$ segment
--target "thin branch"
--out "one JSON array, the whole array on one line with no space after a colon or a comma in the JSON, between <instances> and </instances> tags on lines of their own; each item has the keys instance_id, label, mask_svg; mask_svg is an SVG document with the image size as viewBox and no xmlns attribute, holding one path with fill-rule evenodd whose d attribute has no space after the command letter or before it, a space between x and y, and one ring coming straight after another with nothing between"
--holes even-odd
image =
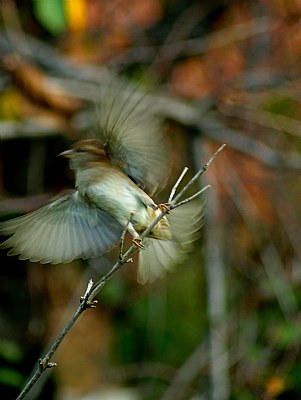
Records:
<instances>
[{"instance_id":1,"label":"thin branch","mask_svg":"<svg viewBox=\"0 0 301 400\"><path fill-rule=\"evenodd\" d=\"M173 187L170 194L168 201L168 203L171 203L173 199L178 186L179 186L180 183L186 174L188 170L188 167L185 167L180 176Z\"/></svg>"},{"instance_id":2,"label":"thin branch","mask_svg":"<svg viewBox=\"0 0 301 400\"><path fill-rule=\"evenodd\" d=\"M84 296L81 297L81 302L86 302L93 286L93 281L91 278L88 283L86 291L84 295Z\"/></svg>"},{"instance_id":3,"label":"thin branch","mask_svg":"<svg viewBox=\"0 0 301 400\"><path fill-rule=\"evenodd\" d=\"M218 149L206 164L203 165L203 166L194 176L181 191L174 199L174 203L176 203L179 198L181 198L191 185L193 185L202 174L207 171L207 170L211 164L216 158L223 149L225 148L226 144L221 145Z\"/></svg>"},{"instance_id":4,"label":"thin branch","mask_svg":"<svg viewBox=\"0 0 301 400\"><path fill-rule=\"evenodd\" d=\"M35 373L23 389L19 395L16 400L24 399L26 395L32 388L46 369L56 366L55 363L50 362L50 360L66 336L75 323L81 315L89 306L87 301L80 301L80 305L77 310L73 316L69 321L57 338L49 350L44 358L39 360L39 366ZM87 299L88 294L91 289L91 281L89 281L88 287L83 298Z\"/></svg>"},{"instance_id":5,"label":"thin branch","mask_svg":"<svg viewBox=\"0 0 301 400\"><path fill-rule=\"evenodd\" d=\"M107 274L102 277L99 281L94 284L88 296L88 302L92 302L93 300L98 294L114 273L118 270L125 264L132 261L132 257L135 253L139 251L139 250L136 246L132 245L126 252L114 265L109 271Z\"/></svg>"},{"instance_id":6,"label":"thin branch","mask_svg":"<svg viewBox=\"0 0 301 400\"><path fill-rule=\"evenodd\" d=\"M181 206L189 202L197 197L203 193L208 189L212 187L211 185L207 185L199 191L197 192L193 195L176 204L177 205L172 205L170 206L170 210L172 210Z\"/></svg>"},{"instance_id":7,"label":"thin branch","mask_svg":"<svg viewBox=\"0 0 301 400\"><path fill-rule=\"evenodd\" d=\"M56 363L50 361L64 339L78 319L85 310L96 307L97 301L95 298L116 271L125 264L131 261L132 256L140 250L136 246L132 245L124 254L120 253L118 261L113 266L106 275L103 276L99 281L94 284L92 280L89 280L86 291L80 299L80 304L75 313L63 329L45 356L39 360L39 365L36 371L19 395L16 400L24 399L26 395L36 383L44 371L48 369L56 366ZM172 205L166 207L156 219L148 227L140 236L141 239L145 238L153 228L171 209L176 208L188 202L208 189L209 185L188 198L176 204L176 202L196 180L199 176L205 172L218 155L224 148L225 144L220 147L210 159L192 179L188 183L175 198ZM123 246L123 234L121 237L122 244L120 244L120 250ZM131 214L129 221L129 223L132 216Z\"/></svg>"}]
</instances>

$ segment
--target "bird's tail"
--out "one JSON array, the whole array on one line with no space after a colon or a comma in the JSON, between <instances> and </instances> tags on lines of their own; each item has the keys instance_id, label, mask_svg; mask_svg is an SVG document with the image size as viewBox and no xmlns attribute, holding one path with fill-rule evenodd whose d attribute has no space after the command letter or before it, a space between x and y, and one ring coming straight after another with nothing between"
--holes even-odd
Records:
<instances>
[{"instance_id":1,"label":"bird's tail","mask_svg":"<svg viewBox=\"0 0 301 400\"><path fill-rule=\"evenodd\" d=\"M177 264L181 263L185 260L187 253L193 249L193 243L199 236L199 232L202 225L202 218L204 214L204 206L195 200L174 210L167 216L171 231L172 239L168 240L161 240L147 237L144 240L145 249L139 252L139 262L138 275L137 279L140 284L151 282L158 278L163 276L166 271L170 270Z\"/></svg>"}]
</instances>

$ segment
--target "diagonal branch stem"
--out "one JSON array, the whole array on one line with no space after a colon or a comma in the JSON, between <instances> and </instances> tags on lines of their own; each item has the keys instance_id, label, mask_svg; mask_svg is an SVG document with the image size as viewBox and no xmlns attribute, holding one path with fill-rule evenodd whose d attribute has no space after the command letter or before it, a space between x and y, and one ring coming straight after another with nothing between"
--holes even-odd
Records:
<instances>
[{"instance_id":1,"label":"diagonal branch stem","mask_svg":"<svg viewBox=\"0 0 301 400\"><path fill-rule=\"evenodd\" d=\"M34 374L23 389L19 395L16 400L24 399L26 395L32 388L36 383L44 371L49 368L56 366L56 363L49 363L52 357L68 333L78 319L84 311L88 308L86 302L82 302L78 308L75 313L61 332L49 350L44 358L39 360L39 366Z\"/></svg>"}]
</instances>

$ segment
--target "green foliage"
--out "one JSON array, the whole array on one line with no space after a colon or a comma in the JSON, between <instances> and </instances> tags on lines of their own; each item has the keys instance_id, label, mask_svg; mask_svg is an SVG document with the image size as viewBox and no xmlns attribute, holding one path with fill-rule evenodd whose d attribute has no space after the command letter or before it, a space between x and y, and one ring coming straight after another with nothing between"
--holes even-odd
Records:
<instances>
[{"instance_id":1,"label":"green foliage","mask_svg":"<svg viewBox=\"0 0 301 400\"><path fill-rule=\"evenodd\" d=\"M297 102L291 98L287 97L282 97L274 96L265 104L264 109L272 113L278 114L292 118L296 116L296 113L298 106Z\"/></svg>"},{"instance_id":2,"label":"green foliage","mask_svg":"<svg viewBox=\"0 0 301 400\"><path fill-rule=\"evenodd\" d=\"M284 322L282 323L278 322L278 324L274 325L271 334L271 338L276 346L280 349L284 350L290 347L291 348L300 345L301 341L301 321L292 321L289 323Z\"/></svg>"},{"instance_id":3,"label":"green foliage","mask_svg":"<svg viewBox=\"0 0 301 400\"><path fill-rule=\"evenodd\" d=\"M13 363L17 363L21 361L23 357L23 354L17 343L13 341L5 339L1 339L0 344L0 357L1 357L7 361Z\"/></svg>"},{"instance_id":4,"label":"green foliage","mask_svg":"<svg viewBox=\"0 0 301 400\"><path fill-rule=\"evenodd\" d=\"M38 20L44 28L50 32L51 34L56 35L60 34L64 32L66 28L66 19L63 4L63 0L33 0L33 10Z\"/></svg>"},{"instance_id":5,"label":"green foliage","mask_svg":"<svg viewBox=\"0 0 301 400\"><path fill-rule=\"evenodd\" d=\"M18 388L20 388L23 383L24 383L25 377L16 370L12 368L8 368L2 367L0 369L0 384L2 384L6 386L10 386Z\"/></svg>"},{"instance_id":6,"label":"green foliage","mask_svg":"<svg viewBox=\"0 0 301 400\"><path fill-rule=\"evenodd\" d=\"M5 360L5 362L0 367L0 385L9 386L19 388L23 383L25 378L17 369L18 365L23 358L23 354L17 343L11 340L5 339L1 339L0 344L0 359ZM17 367L8 366L6 365L14 365Z\"/></svg>"}]
</instances>

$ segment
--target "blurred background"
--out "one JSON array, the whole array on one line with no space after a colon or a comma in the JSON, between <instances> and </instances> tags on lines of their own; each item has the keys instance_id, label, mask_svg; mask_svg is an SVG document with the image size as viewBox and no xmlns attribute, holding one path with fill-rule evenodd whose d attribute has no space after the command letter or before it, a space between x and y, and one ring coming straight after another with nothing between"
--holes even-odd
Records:
<instances>
[{"instance_id":1,"label":"blurred background","mask_svg":"<svg viewBox=\"0 0 301 400\"><path fill-rule=\"evenodd\" d=\"M100 294L98 309L85 312L54 357L59 366L44 374L27 399L89 400L206 400L301 399L301 346L301 235L300 231L301 159L301 4L299 0L218 0L214 1L158 0L5 0L0 2L0 220L29 212L43 205L62 190L73 186L73 176L65 160L55 157L74 141L88 134L97 119L95 107L102 84L113 79L125 79L151 95L163 122L173 170L169 185L157 200L165 201L173 184L185 166L190 167L185 182L202 166L223 142L228 145L194 189L209 183L214 187L205 193L207 211L200 239L187 261L163 279L151 285L137 285L135 262L118 271ZM118 255L114 252L100 259L57 266L48 266L20 261L0 251L0 395L7 400L15 398L54 338L73 314L90 278L96 279L108 270Z\"/></svg>"}]
</instances>

